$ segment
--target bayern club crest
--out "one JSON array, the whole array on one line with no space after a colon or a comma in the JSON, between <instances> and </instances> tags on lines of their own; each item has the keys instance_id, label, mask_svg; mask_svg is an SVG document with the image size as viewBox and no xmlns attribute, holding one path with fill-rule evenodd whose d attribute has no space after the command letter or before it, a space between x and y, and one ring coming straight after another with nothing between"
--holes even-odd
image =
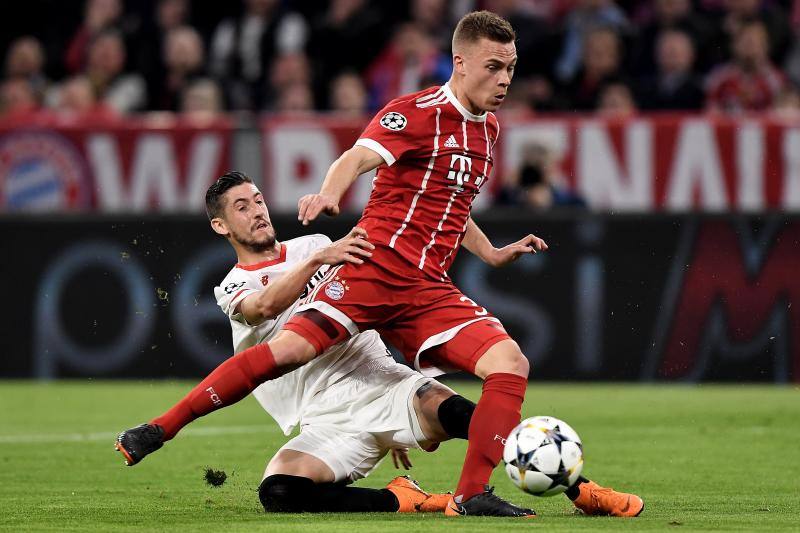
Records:
<instances>
[{"instance_id":1,"label":"bayern club crest","mask_svg":"<svg viewBox=\"0 0 800 533\"><path fill-rule=\"evenodd\" d=\"M52 132L28 131L13 131L0 137L0 205L10 211L45 211L55 209L79 209L87 207L89 202L88 185L88 173L84 159L75 147L62 135Z\"/></svg>"},{"instance_id":2,"label":"bayern club crest","mask_svg":"<svg viewBox=\"0 0 800 533\"><path fill-rule=\"evenodd\" d=\"M399 113L395 112L389 112L384 115L380 120L380 124L385 128L394 131L399 131L405 128L407 124L407 120L405 116Z\"/></svg>"},{"instance_id":3,"label":"bayern club crest","mask_svg":"<svg viewBox=\"0 0 800 533\"><path fill-rule=\"evenodd\" d=\"M330 299L339 301L344 295L345 293L345 286L339 281L336 280L329 282L325 289L325 293Z\"/></svg>"}]
</instances>

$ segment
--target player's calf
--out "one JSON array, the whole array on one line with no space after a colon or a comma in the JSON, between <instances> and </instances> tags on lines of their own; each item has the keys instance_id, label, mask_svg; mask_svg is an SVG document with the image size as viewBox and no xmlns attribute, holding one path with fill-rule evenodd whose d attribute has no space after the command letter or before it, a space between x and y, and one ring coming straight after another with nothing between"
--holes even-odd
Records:
<instances>
[{"instance_id":1,"label":"player's calf","mask_svg":"<svg viewBox=\"0 0 800 533\"><path fill-rule=\"evenodd\" d=\"M340 483L314 483L310 478L283 474L274 474L265 478L259 488L259 498L266 512L288 512L292 513L307 512L398 512L400 505L397 497L389 489L371 489L356 487L349 487Z\"/></svg>"},{"instance_id":2,"label":"player's calf","mask_svg":"<svg viewBox=\"0 0 800 533\"><path fill-rule=\"evenodd\" d=\"M259 486L259 498L265 512L278 512L295 513L310 510L310 504L307 499L313 493L314 485L313 480L303 477L278 474L266 477Z\"/></svg>"}]
</instances>

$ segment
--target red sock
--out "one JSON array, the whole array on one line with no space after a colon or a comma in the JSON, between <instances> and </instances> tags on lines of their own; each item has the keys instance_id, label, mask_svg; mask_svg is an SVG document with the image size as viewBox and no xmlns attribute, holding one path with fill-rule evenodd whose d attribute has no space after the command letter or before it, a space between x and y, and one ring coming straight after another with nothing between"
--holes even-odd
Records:
<instances>
[{"instance_id":1,"label":"red sock","mask_svg":"<svg viewBox=\"0 0 800 533\"><path fill-rule=\"evenodd\" d=\"M165 413L149 422L165 429L164 441L172 439L181 428L198 418L216 410L237 402L245 397L263 382L280 376L283 372L277 367L270 347L267 343L257 345L241 352L223 362L181 400Z\"/></svg>"},{"instance_id":2,"label":"red sock","mask_svg":"<svg viewBox=\"0 0 800 533\"><path fill-rule=\"evenodd\" d=\"M518 375L506 373L495 373L486 377L483 386L483 391L472 416L468 432L468 447L459 482L455 494L462 501L484 491L484 487L489 481L492 472L499 462L503 453L504 442L510 432L520 422L520 412L527 384L527 379Z\"/></svg>"}]
</instances>

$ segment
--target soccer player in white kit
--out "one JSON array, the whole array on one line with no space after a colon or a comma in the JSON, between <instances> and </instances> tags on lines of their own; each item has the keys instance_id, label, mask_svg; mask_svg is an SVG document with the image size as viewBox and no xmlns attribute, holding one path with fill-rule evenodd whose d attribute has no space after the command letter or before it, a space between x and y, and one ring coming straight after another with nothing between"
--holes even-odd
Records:
<instances>
[{"instance_id":1,"label":"soccer player in white kit","mask_svg":"<svg viewBox=\"0 0 800 533\"><path fill-rule=\"evenodd\" d=\"M352 512L357 511L442 512L450 495L425 493L412 479L400 475L381 490L350 487L345 485L368 475L391 450L396 465L411 466L406 452L410 447L432 451L440 442L455 437L466 438L474 404L443 385L395 361L375 331L367 330L335 345L313 361L255 389L253 395L288 436L297 425L301 433L289 441L269 461L258 493L266 511ZM219 306L230 319L235 354L274 337L298 305L326 278L336 274L329 266L347 262L359 262L370 255L371 245L364 239L365 231L358 227L334 244L325 235L309 235L278 243L262 195L246 175L230 171L210 187L205 199L213 230L227 238L236 252L238 261L214 292ZM207 391L213 397L218 391Z\"/></svg>"}]
</instances>

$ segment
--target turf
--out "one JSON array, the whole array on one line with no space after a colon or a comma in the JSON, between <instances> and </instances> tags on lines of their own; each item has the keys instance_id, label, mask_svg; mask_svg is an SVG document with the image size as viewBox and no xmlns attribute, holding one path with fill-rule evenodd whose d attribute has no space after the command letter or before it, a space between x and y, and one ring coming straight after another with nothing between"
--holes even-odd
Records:
<instances>
[{"instance_id":1,"label":"turf","mask_svg":"<svg viewBox=\"0 0 800 533\"><path fill-rule=\"evenodd\" d=\"M116 433L162 411L187 390L188 383L148 382L73 382L37 383L0 381L0 530L103 531L143 530L300 531L473 531L530 529L565 530L797 530L800 519L800 390L796 387L651 386L534 384L528 392L523 415L548 414L566 419L584 438L586 474L599 482L640 494L646 502L645 512L637 519L577 516L566 497L532 498L514 488L499 468L492 479L500 495L534 507L541 515L534 520L463 518L448 519L440 515L269 515L262 513L255 492L267 458L286 440L252 398L200 420L137 467L126 468L111 444ZM413 475L429 490L442 491L454 488L466 444L452 441L433 454L413 453ZM389 460L359 485L380 487L397 474ZM220 488L207 485L203 476L207 467L226 471L228 479ZM475 400L480 390L474 382L453 382L452 386Z\"/></svg>"}]
</instances>

